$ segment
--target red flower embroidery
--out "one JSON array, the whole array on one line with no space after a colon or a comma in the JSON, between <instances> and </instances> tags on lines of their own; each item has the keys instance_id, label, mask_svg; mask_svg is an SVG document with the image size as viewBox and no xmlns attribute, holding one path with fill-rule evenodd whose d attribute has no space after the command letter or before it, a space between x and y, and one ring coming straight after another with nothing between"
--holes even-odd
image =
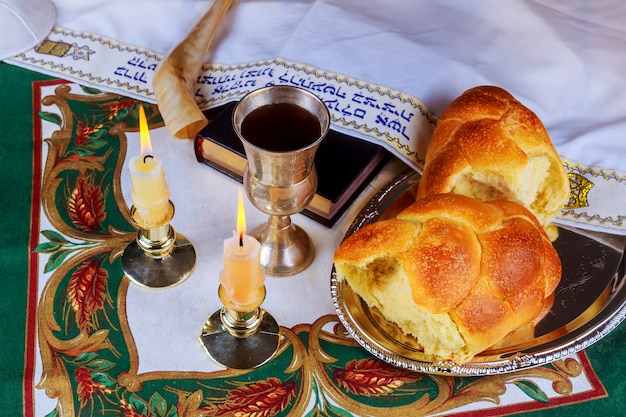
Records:
<instances>
[{"instance_id":1,"label":"red flower embroidery","mask_svg":"<svg viewBox=\"0 0 626 417\"><path fill-rule=\"evenodd\" d=\"M75 313L76 317L76 323L81 330L88 332L93 326L93 314L99 309L103 308L104 302L104 298L108 277L108 273L106 269L100 267L101 263L99 259L91 258L84 262L73 274L69 282L68 293L68 298Z\"/></svg>"},{"instance_id":2,"label":"red flower embroidery","mask_svg":"<svg viewBox=\"0 0 626 417\"><path fill-rule=\"evenodd\" d=\"M205 411L211 411L216 416L259 417L267 417L275 415L286 408L289 403L295 398L296 394L297 386L293 380L289 380L282 382L276 378L270 378L264 381L259 381L238 389L230 391L228 398L225 402L211 404L210 409L205 409Z\"/></svg>"},{"instance_id":3,"label":"red flower embroidery","mask_svg":"<svg viewBox=\"0 0 626 417\"><path fill-rule=\"evenodd\" d=\"M91 397L93 393L97 393L108 394L112 392L111 390L103 385L98 383L94 381L89 369L81 367L76 369L75 373L75 377L77 381L77 392L82 406L84 406Z\"/></svg>"},{"instance_id":4,"label":"red flower embroidery","mask_svg":"<svg viewBox=\"0 0 626 417\"><path fill-rule=\"evenodd\" d=\"M82 231L89 232L94 232L100 229L100 223L105 219L106 215L105 209L100 187L91 184L85 176L80 176L78 179L75 187L68 201L68 209L69 215L72 220Z\"/></svg>"},{"instance_id":5,"label":"red flower embroidery","mask_svg":"<svg viewBox=\"0 0 626 417\"><path fill-rule=\"evenodd\" d=\"M91 126L86 126L83 122L79 122L77 129L76 136L74 140L76 145L80 145L85 144L90 135L95 133L103 127L102 123Z\"/></svg>"},{"instance_id":6,"label":"red flower embroidery","mask_svg":"<svg viewBox=\"0 0 626 417\"><path fill-rule=\"evenodd\" d=\"M124 399L122 399L120 403L120 408L124 414L123 413L124 417L149 417L145 414L140 414Z\"/></svg>"},{"instance_id":7,"label":"red flower embroidery","mask_svg":"<svg viewBox=\"0 0 626 417\"><path fill-rule=\"evenodd\" d=\"M135 99L126 98L128 99L123 99L119 101L108 103L103 104L103 107L107 109L109 113L107 118L110 120L114 119L119 113L123 109L131 107L135 104Z\"/></svg>"},{"instance_id":8,"label":"red flower embroidery","mask_svg":"<svg viewBox=\"0 0 626 417\"><path fill-rule=\"evenodd\" d=\"M373 358L367 358L365 359L348 361L345 369L338 369L333 372L333 380L341 387L354 394L367 396L374 395L385 395L400 387L406 383L411 382L417 379L419 375L394 367L391 365Z\"/></svg>"}]
</instances>

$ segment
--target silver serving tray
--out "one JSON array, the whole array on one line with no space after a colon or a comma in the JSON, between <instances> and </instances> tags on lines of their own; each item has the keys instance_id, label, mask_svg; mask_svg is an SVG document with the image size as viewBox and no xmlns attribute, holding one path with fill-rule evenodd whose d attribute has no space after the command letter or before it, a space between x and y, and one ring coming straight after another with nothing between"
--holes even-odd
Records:
<instances>
[{"instance_id":1,"label":"silver serving tray","mask_svg":"<svg viewBox=\"0 0 626 417\"><path fill-rule=\"evenodd\" d=\"M384 361L401 368L426 373L465 376L474 376L505 373L546 364L584 349L601 339L618 326L626 316L626 274L623 256L626 243L626 237L559 227L559 237L554 243L563 265L563 277L555 292L555 301L549 313L535 327L527 326L512 333L497 345L475 356L471 362L462 364L451 362L433 362L421 351L416 339L403 335L399 328L384 318L377 309L370 309L346 282L337 282L334 266L331 273L331 294L340 321L355 340L370 353ZM393 217L406 206L415 200L415 191L420 175L411 171L401 175L376 194L356 217L347 232L347 236L369 223Z\"/></svg>"}]
</instances>

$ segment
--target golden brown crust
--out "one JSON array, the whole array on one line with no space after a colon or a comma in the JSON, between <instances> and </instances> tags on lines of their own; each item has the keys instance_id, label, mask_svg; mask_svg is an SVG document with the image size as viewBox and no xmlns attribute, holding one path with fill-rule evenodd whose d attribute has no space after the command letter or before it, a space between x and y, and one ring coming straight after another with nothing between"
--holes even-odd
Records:
<instances>
[{"instance_id":1,"label":"golden brown crust","mask_svg":"<svg viewBox=\"0 0 626 417\"><path fill-rule=\"evenodd\" d=\"M406 250L413 239L419 232L420 226L415 223L393 219L383 222L378 222L369 224L360 229L359 234L354 234L347 238L335 252L335 257L344 261L356 264L363 264L375 256L391 255L395 255Z\"/></svg>"},{"instance_id":2,"label":"golden brown crust","mask_svg":"<svg viewBox=\"0 0 626 417\"><path fill-rule=\"evenodd\" d=\"M457 220L461 219L471 225L474 230L481 232L486 230L490 230L498 226L501 219L501 212L497 209L492 208L493 205L487 205L477 200L452 194L440 194L435 197L431 197L422 199L419 204L413 204L404 209L397 217L399 219L421 222L434 217L447 218Z\"/></svg>"},{"instance_id":3,"label":"golden brown crust","mask_svg":"<svg viewBox=\"0 0 626 417\"><path fill-rule=\"evenodd\" d=\"M484 349L491 346L499 341L514 328L514 314L512 309L508 304L497 297L491 292L488 283L484 280L480 280L459 306L450 314L459 327L467 344L474 347L480 346ZM472 353L478 353L474 349Z\"/></svg>"},{"instance_id":4,"label":"golden brown crust","mask_svg":"<svg viewBox=\"0 0 626 417\"><path fill-rule=\"evenodd\" d=\"M434 313L448 312L461 302L476 282L480 273L481 251L480 244L471 228L455 221L437 218L431 218L424 223L422 231L406 251L397 256L404 267L405 273L411 278L409 282L411 286L413 299L415 303Z\"/></svg>"},{"instance_id":5,"label":"golden brown crust","mask_svg":"<svg viewBox=\"0 0 626 417\"><path fill-rule=\"evenodd\" d=\"M530 209L544 227L549 224L569 199L569 183L562 163L543 124L537 116L502 88L491 86L479 86L466 91L447 107L438 122L426 154L424 170L418 188L418 199L429 195L453 192L470 196L485 201L501 199L513 200Z\"/></svg>"},{"instance_id":6,"label":"golden brown crust","mask_svg":"<svg viewBox=\"0 0 626 417\"><path fill-rule=\"evenodd\" d=\"M418 200L400 213L396 219L381 221L364 227L345 240L335 253L334 262L342 278L350 282L355 271L369 271L359 277L369 280L368 285L360 285L361 290L378 294L376 300L385 299L385 291L390 279L406 280L413 296L405 299L406 305L397 302L393 294L388 294L395 302L377 306L385 316L401 317L403 311L421 311L434 316L448 314L465 342L465 346L447 351L432 347L420 340L419 330L411 328L410 319L400 327L407 333L415 335L428 354L447 360L465 361L499 341L516 328L531 322L545 310L546 300L551 300L552 294L561 277L561 265L559 257L542 227L532 213L519 204L508 201L481 202L465 196L454 194L438 194ZM394 260L399 266L392 274L387 268L385 279L381 279L368 267L381 258Z\"/></svg>"}]
</instances>

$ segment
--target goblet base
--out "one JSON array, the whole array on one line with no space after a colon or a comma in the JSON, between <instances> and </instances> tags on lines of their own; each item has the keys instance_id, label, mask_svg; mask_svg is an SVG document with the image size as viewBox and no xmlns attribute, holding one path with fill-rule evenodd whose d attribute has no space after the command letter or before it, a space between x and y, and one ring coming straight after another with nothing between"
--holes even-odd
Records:
<instances>
[{"instance_id":1,"label":"goblet base","mask_svg":"<svg viewBox=\"0 0 626 417\"><path fill-rule=\"evenodd\" d=\"M134 283L144 288L164 289L180 284L191 275L196 263L196 254L194 246L182 234L177 234L172 230L175 237L168 253L158 257L147 251L136 239L130 242L124 251L122 258L122 268L125 275Z\"/></svg>"},{"instance_id":2,"label":"goblet base","mask_svg":"<svg viewBox=\"0 0 626 417\"><path fill-rule=\"evenodd\" d=\"M252 312L241 314L242 322L233 324L231 313L224 307L211 315L204 326L200 338L200 342L209 356L218 364L234 369L251 369L263 365L273 357L278 348L280 336L279 327L275 319L263 309L259 308ZM246 335L239 338L237 330L247 330L247 326L255 327L248 332L242 332ZM246 314L252 317L243 316Z\"/></svg>"},{"instance_id":3,"label":"goblet base","mask_svg":"<svg viewBox=\"0 0 626 417\"><path fill-rule=\"evenodd\" d=\"M314 257L315 251L313 243L307 233L300 227L292 223L289 216L270 216L269 221L253 230L250 235L254 237L261 243L260 256L260 261L262 270L264 274L274 276L289 276L297 274L307 268L311 263Z\"/></svg>"}]
</instances>

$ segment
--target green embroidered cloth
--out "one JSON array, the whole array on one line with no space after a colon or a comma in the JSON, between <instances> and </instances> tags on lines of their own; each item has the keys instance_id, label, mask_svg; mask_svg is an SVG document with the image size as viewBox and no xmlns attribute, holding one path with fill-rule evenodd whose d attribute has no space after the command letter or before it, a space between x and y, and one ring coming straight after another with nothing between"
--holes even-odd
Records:
<instances>
[{"instance_id":1,"label":"green embroidered cloth","mask_svg":"<svg viewBox=\"0 0 626 417\"><path fill-rule=\"evenodd\" d=\"M151 127L163 125L156 106L87 88L69 91L71 84L2 63L0 69L3 137L0 151L5 165L1 190L4 209L2 227L4 237L0 257L4 287L0 297L0 312L4 318L0 347L6 354L0 366L0 399L4 415L41 416L45 415L180 416L220 415L225 416L331 416L364 415L396 416L441 415L619 415L626 399L626 328L622 325L587 350L545 366L502 375L474 378L411 373L391 366L372 357L348 337L335 316L331 314L282 330L284 338L277 356L267 364L250 372L219 370L214 372L162 371L139 373L139 356L126 315L129 281L122 276L119 253L134 234L117 182L126 149L126 132L137 129L137 106L145 107ZM55 125L55 135L44 136L41 124ZM49 220L51 228L40 229L40 212ZM56 113L46 107L53 101L61 111ZM54 94L42 93L42 86L53 87Z\"/></svg>"}]
</instances>

